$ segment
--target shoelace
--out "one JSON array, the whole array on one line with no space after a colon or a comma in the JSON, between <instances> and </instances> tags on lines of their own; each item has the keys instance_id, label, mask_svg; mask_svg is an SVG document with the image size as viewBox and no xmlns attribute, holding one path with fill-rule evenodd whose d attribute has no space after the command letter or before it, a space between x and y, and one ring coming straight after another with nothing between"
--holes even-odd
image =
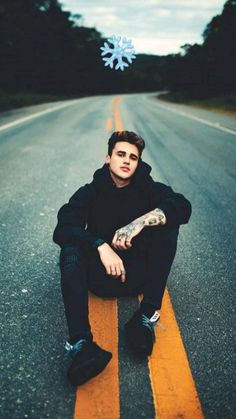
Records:
<instances>
[{"instance_id":1,"label":"shoelace","mask_svg":"<svg viewBox=\"0 0 236 419\"><path fill-rule=\"evenodd\" d=\"M165 327L158 321L160 319L160 315L157 311L152 317L153 321L151 321L148 317L143 314L142 315L142 324L146 327L151 331L152 335L154 338L155 340L155 326L159 327L162 331L165 331Z\"/></svg>"},{"instance_id":2,"label":"shoelace","mask_svg":"<svg viewBox=\"0 0 236 419\"><path fill-rule=\"evenodd\" d=\"M146 315L142 314L142 324L149 329L152 334L153 338L155 338L155 336L154 327L157 322L158 321L154 322L150 321L150 320Z\"/></svg>"},{"instance_id":3,"label":"shoelace","mask_svg":"<svg viewBox=\"0 0 236 419\"><path fill-rule=\"evenodd\" d=\"M77 353L81 350L83 346L86 341L85 339L81 339L78 341L73 345L72 345L68 342L66 342L65 347L66 351L65 356L65 358L71 358L73 359L76 354Z\"/></svg>"}]
</instances>

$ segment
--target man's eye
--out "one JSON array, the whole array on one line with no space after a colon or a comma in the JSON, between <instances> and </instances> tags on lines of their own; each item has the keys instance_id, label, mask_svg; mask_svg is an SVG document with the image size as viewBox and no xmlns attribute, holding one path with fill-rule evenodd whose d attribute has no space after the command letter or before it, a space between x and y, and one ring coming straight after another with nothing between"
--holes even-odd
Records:
<instances>
[{"instance_id":1,"label":"man's eye","mask_svg":"<svg viewBox=\"0 0 236 419\"><path fill-rule=\"evenodd\" d=\"M132 160L137 161L137 158L136 157L132 157L131 155L131 158Z\"/></svg>"}]
</instances>

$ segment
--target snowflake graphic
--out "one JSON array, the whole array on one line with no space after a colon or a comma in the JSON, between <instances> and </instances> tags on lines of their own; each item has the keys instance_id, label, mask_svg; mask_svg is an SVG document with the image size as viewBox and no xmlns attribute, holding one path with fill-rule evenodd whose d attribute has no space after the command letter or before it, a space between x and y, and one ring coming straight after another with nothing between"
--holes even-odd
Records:
<instances>
[{"instance_id":1,"label":"snowflake graphic","mask_svg":"<svg viewBox=\"0 0 236 419\"><path fill-rule=\"evenodd\" d=\"M110 66L111 70L113 67L114 61L117 60L117 62L115 66L115 70L121 69L123 71L125 67L128 67L128 63L131 64L132 60L136 58L135 53L131 40L128 40L124 37L112 35L112 37L108 38L108 42L113 45L109 45L106 41L103 47L99 47L102 51L101 56L108 54L112 54L108 57L102 58L105 62L105 66ZM128 62L122 60L122 58L126 58ZM120 45L120 41L122 42Z\"/></svg>"}]
</instances>

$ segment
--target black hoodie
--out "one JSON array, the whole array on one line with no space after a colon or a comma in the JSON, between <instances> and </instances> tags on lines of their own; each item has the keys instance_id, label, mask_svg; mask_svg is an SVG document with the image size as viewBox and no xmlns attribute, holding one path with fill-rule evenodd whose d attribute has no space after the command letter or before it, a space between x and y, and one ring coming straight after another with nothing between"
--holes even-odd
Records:
<instances>
[{"instance_id":1,"label":"black hoodie","mask_svg":"<svg viewBox=\"0 0 236 419\"><path fill-rule=\"evenodd\" d=\"M182 194L176 193L170 187L159 182L155 182L150 175L151 167L147 164L140 160L135 173L131 180L130 184L121 188L117 188L112 179L107 165L105 165L94 173L93 181L78 189L70 199L68 203L62 206L58 213L58 223L54 231L53 240L60 246L71 243L75 244L84 243L94 246L96 241L100 238L110 243L117 229L123 227L135 219L156 208L162 209L166 216L167 222L165 226L177 226L188 222L191 214L191 204Z\"/></svg>"}]
</instances>

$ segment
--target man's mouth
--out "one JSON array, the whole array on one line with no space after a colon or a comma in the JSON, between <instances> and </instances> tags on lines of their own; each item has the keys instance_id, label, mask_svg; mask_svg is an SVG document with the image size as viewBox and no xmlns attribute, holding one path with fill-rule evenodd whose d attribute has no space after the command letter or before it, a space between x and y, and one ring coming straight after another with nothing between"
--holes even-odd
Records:
<instances>
[{"instance_id":1,"label":"man's mouth","mask_svg":"<svg viewBox=\"0 0 236 419\"><path fill-rule=\"evenodd\" d=\"M121 167L121 171L122 170L126 172L129 172L131 170L127 167Z\"/></svg>"}]
</instances>

